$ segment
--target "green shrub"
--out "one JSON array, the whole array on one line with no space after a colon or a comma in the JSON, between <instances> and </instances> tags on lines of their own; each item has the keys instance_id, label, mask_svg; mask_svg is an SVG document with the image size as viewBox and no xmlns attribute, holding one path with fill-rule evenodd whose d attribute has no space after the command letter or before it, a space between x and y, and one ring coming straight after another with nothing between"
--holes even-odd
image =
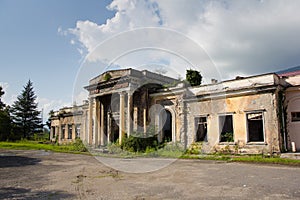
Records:
<instances>
[{"instance_id":1,"label":"green shrub","mask_svg":"<svg viewBox=\"0 0 300 200\"><path fill-rule=\"evenodd\" d=\"M203 143L201 142L195 142L193 143L192 143L188 149L186 151L187 154L200 154L201 152Z\"/></svg>"},{"instance_id":2,"label":"green shrub","mask_svg":"<svg viewBox=\"0 0 300 200\"><path fill-rule=\"evenodd\" d=\"M122 151L121 146L120 146L118 141L115 143L111 143L107 145L108 152L112 154L118 154L122 153Z\"/></svg>"},{"instance_id":3,"label":"green shrub","mask_svg":"<svg viewBox=\"0 0 300 200\"><path fill-rule=\"evenodd\" d=\"M232 153L231 149L229 145L227 145L219 151L223 154L231 154Z\"/></svg>"},{"instance_id":4,"label":"green shrub","mask_svg":"<svg viewBox=\"0 0 300 200\"><path fill-rule=\"evenodd\" d=\"M50 133L45 131L43 132L34 133L33 138L31 138L35 141L49 141Z\"/></svg>"},{"instance_id":5,"label":"green shrub","mask_svg":"<svg viewBox=\"0 0 300 200\"><path fill-rule=\"evenodd\" d=\"M144 134L142 133L133 133L133 134L129 136L130 137L125 136L121 143L121 148L124 150L132 152L145 152L147 148L149 149L154 148L152 149L157 149L158 145L157 135L149 136L151 137L144 137Z\"/></svg>"},{"instance_id":6,"label":"green shrub","mask_svg":"<svg viewBox=\"0 0 300 200\"><path fill-rule=\"evenodd\" d=\"M161 148L157 150L157 154L160 156L166 157L177 158L183 155L184 151L184 148L181 143L177 142L175 143L167 143Z\"/></svg>"},{"instance_id":7,"label":"green shrub","mask_svg":"<svg viewBox=\"0 0 300 200\"><path fill-rule=\"evenodd\" d=\"M71 147L70 150L73 151L83 152L87 152L88 150L83 143L81 139L78 138L75 140L76 141L71 143Z\"/></svg>"}]
</instances>

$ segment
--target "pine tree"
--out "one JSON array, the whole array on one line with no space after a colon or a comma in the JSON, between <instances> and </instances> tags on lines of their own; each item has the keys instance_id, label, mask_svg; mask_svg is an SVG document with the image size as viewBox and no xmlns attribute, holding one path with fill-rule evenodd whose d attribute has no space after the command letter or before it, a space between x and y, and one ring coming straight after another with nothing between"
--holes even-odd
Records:
<instances>
[{"instance_id":1,"label":"pine tree","mask_svg":"<svg viewBox=\"0 0 300 200\"><path fill-rule=\"evenodd\" d=\"M12 107L12 118L15 125L18 129L22 135L23 137L28 139L33 136L34 132L40 131L42 127L41 123L42 123L40 115L41 112L37 110L36 96L33 89L33 85L31 81L29 80L21 93L17 98L17 101L15 101Z\"/></svg>"},{"instance_id":2,"label":"pine tree","mask_svg":"<svg viewBox=\"0 0 300 200\"><path fill-rule=\"evenodd\" d=\"M1 98L2 94L3 96L5 92L1 89L3 89L0 85L0 110L2 110L5 106L6 105L2 102Z\"/></svg>"},{"instance_id":3,"label":"pine tree","mask_svg":"<svg viewBox=\"0 0 300 200\"><path fill-rule=\"evenodd\" d=\"M11 121L8 107L2 102L1 97L4 93L1 86L0 87L0 141L4 140L8 140L10 136L11 128Z\"/></svg>"}]
</instances>

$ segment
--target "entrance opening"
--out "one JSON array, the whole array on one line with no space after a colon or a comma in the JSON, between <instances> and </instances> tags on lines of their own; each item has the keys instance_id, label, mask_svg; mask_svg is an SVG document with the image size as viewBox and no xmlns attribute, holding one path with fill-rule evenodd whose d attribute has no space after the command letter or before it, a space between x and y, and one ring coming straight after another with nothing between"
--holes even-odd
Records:
<instances>
[{"instance_id":1,"label":"entrance opening","mask_svg":"<svg viewBox=\"0 0 300 200\"><path fill-rule=\"evenodd\" d=\"M166 110L165 109L166 115L166 120L162 130L163 136L162 141L164 142L168 142L172 141L172 116L170 111Z\"/></svg>"},{"instance_id":2,"label":"entrance opening","mask_svg":"<svg viewBox=\"0 0 300 200\"><path fill-rule=\"evenodd\" d=\"M251 113L247 114L248 134L248 141L251 142L264 142L264 134L263 121L263 117L262 113Z\"/></svg>"},{"instance_id":3,"label":"entrance opening","mask_svg":"<svg viewBox=\"0 0 300 200\"><path fill-rule=\"evenodd\" d=\"M207 142L207 118L205 117L196 117L195 120L195 126L196 136L195 141L198 142L203 141Z\"/></svg>"},{"instance_id":4,"label":"entrance opening","mask_svg":"<svg viewBox=\"0 0 300 200\"><path fill-rule=\"evenodd\" d=\"M119 120L116 121L115 119L112 119L111 130L111 140L114 144L119 138L119 124L118 126Z\"/></svg>"},{"instance_id":5,"label":"entrance opening","mask_svg":"<svg viewBox=\"0 0 300 200\"><path fill-rule=\"evenodd\" d=\"M234 141L233 128L233 122L232 115L226 115L224 116L219 116L220 132L220 142L232 142Z\"/></svg>"}]
</instances>

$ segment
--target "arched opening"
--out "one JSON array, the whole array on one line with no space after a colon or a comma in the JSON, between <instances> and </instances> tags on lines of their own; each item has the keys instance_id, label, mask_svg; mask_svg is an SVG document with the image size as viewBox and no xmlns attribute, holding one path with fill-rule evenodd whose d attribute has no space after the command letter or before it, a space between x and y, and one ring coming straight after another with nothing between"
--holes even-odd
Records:
<instances>
[{"instance_id":1,"label":"arched opening","mask_svg":"<svg viewBox=\"0 0 300 200\"><path fill-rule=\"evenodd\" d=\"M172 115L170 111L166 110L165 109L166 116L166 120L163 126L162 133L162 142L168 142L172 141Z\"/></svg>"}]
</instances>

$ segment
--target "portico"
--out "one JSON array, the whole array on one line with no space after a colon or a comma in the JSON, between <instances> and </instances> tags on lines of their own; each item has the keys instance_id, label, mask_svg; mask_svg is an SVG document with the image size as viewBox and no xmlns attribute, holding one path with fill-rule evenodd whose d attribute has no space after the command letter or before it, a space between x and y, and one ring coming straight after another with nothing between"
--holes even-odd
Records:
<instances>
[{"instance_id":1,"label":"portico","mask_svg":"<svg viewBox=\"0 0 300 200\"><path fill-rule=\"evenodd\" d=\"M125 70L119 70L109 71L96 77L90 81L88 86L84 87L89 91L89 115L88 122L89 126L88 137L88 143L97 146L103 146L109 143L119 140L120 144L125 135L129 136L133 132L146 132L147 130L148 112L149 92L162 87L163 84L169 84L175 81L174 79L153 73L145 70L143 71L139 71L131 69L127 69Z\"/></svg>"}]
</instances>

